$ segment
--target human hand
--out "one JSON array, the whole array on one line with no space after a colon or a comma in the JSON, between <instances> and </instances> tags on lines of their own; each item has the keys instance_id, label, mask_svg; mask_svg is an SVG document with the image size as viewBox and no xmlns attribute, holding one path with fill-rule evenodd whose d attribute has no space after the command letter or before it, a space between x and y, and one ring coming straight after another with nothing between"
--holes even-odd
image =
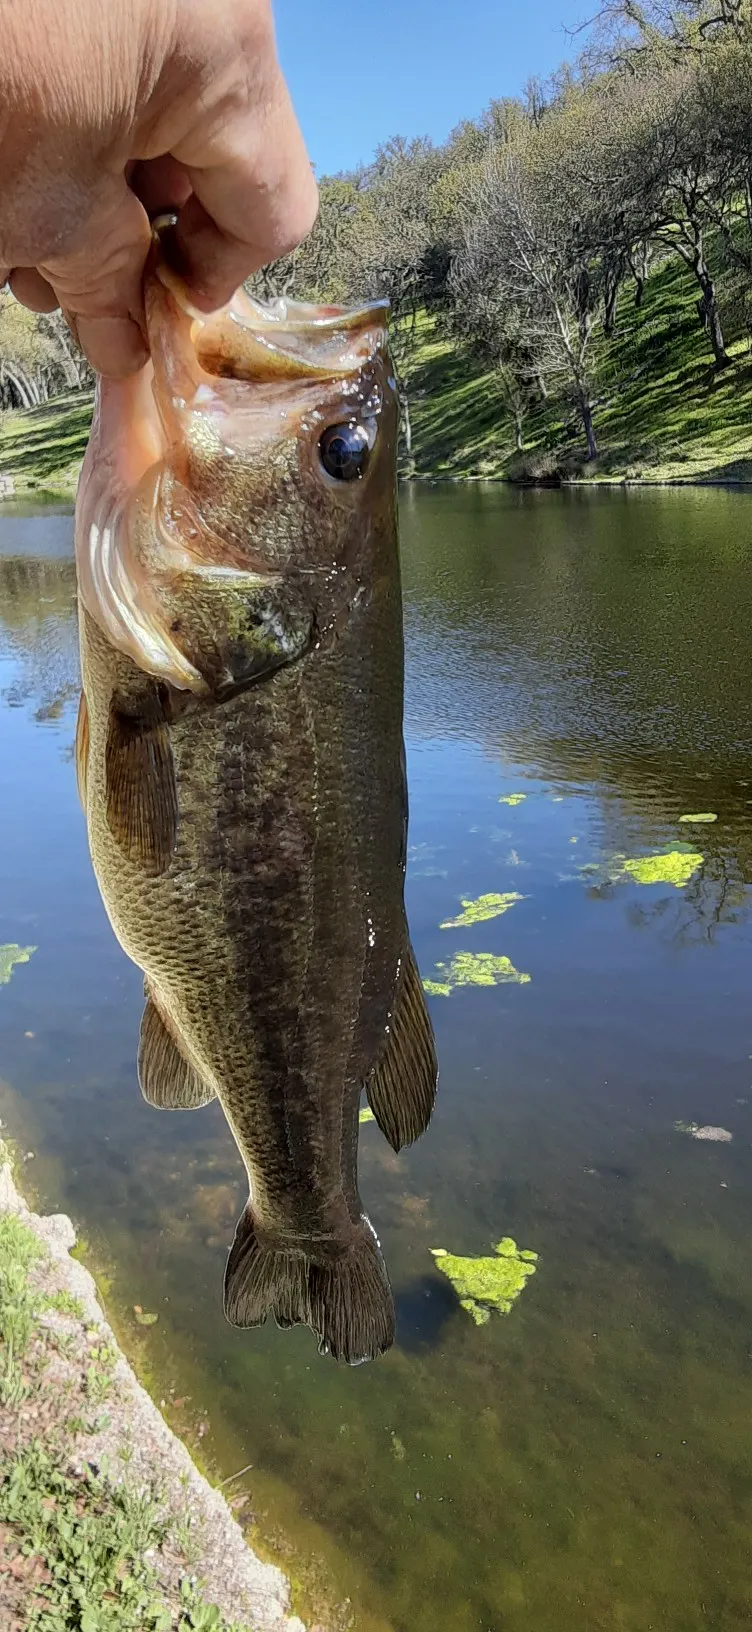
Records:
<instances>
[{"instance_id":1,"label":"human hand","mask_svg":"<svg viewBox=\"0 0 752 1632\"><path fill-rule=\"evenodd\" d=\"M142 301L143 271L151 240L150 213L180 210L172 242L173 257L198 306L209 311L224 303L250 273L293 248L312 226L317 210L317 188L276 55L270 0L38 0L0 0L0 286L7 277L16 298L34 311L49 311L60 305L94 368L116 378L136 371L147 360Z\"/></svg>"}]
</instances>

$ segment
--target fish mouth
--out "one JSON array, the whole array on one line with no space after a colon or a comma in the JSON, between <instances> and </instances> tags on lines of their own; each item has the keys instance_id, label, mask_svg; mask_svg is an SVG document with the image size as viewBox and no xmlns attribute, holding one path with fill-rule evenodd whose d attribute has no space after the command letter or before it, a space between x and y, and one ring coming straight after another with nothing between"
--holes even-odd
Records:
<instances>
[{"instance_id":1,"label":"fish mouth","mask_svg":"<svg viewBox=\"0 0 752 1632\"><path fill-rule=\"evenodd\" d=\"M193 373L206 379L279 386L343 380L360 372L385 347L390 307L386 298L348 307L299 301L283 296L268 302L258 300L241 287L224 307L210 314L197 309L181 277L173 270L163 252L161 224L154 223L153 275L147 281L145 302L150 346L159 375L160 334L170 331L173 352L177 335L184 368L189 367L192 353Z\"/></svg>"}]
</instances>

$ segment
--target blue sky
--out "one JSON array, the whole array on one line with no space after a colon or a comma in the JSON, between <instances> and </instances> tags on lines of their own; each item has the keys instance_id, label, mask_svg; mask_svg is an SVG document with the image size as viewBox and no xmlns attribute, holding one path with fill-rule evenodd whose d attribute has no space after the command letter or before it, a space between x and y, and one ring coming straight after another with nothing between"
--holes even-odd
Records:
<instances>
[{"instance_id":1,"label":"blue sky","mask_svg":"<svg viewBox=\"0 0 752 1632\"><path fill-rule=\"evenodd\" d=\"M392 134L427 135L440 141L462 117L477 115L493 97L518 93L532 74L547 75L578 47L563 31L588 17L588 0L369 0L274 0L279 51L312 158L319 174L351 167L371 156L377 144Z\"/></svg>"}]
</instances>

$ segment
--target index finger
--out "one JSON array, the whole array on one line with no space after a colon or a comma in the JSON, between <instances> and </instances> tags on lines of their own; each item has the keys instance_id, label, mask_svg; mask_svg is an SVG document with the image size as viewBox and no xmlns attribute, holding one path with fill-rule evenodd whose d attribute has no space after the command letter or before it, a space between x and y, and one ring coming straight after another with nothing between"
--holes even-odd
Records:
<instances>
[{"instance_id":1,"label":"index finger","mask_svg":"<svg viewBox=\"0 0 752 1632\"><path fill-rule=\"evenodd\" d=\"M172 153L184 167L193 191L181 211L172 241L176 269L189 285L199 305L209 310L225 303L249 274L294 249L312 228L318 211L318 189L285 84L278 74L273 96L264 108L250 107L235 115L226 128L201 145L187 138Z\"/></svg>"}]
</instances>

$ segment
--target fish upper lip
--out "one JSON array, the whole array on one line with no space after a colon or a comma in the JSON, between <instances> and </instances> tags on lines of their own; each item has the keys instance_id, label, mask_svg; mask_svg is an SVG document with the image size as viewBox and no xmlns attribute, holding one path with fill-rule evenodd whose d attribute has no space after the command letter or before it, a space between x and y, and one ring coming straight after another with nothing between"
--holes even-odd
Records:
<instances>
[{"instance_id":1,"label":"fish upper lip","mask_svg":"<svg viewBox=\"0 0 752 1632\"><path fill-rule=\"evenodd\" d=\"M381 297L348 306L298 301L283 295L267 303L257 299L242 288L222 307L213 312L205 312L195 305L183 280L170 266L159 251L154 262L154 274L171 295L182 311L203 325L227 311L238 324L251 328L267 328L277 332L303 333L312 329L318 332L354 332L381 323L386 327L391 308L389 298ZM159 231L154 231L155 243L160 246ZM164 218L169 225L174 225L175 217Z\"/></svg>"},{"instance_id":2,"label":"fish upper lip","mask_svg":"<svg viewBox=\"0 0 752 1632\"><path fill-rule=\"evenodd\" d=\"M159 233L155 233L155 251L146 284L147 327L154 361L162 354L158 333L166 325L171 328L173 344L182 355L180 396L185 398L203 383L216 392L219 380L239 380L248 383L299 383L356 377L385 345L390 307L386 298L348 307L300 302L282 297L268 304L255 298L242 287L217 311L209 313L198 310L185 284L161 251Z\"/></svg>"}]
</instances>

